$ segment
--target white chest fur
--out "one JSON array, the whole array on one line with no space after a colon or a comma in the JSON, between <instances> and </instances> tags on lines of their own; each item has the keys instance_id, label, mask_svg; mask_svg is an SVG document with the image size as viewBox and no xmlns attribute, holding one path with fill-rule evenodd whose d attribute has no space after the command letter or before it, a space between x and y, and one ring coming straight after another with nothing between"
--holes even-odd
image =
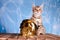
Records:
<instances>
[{"instance_id":1,"label":"white chest fur","mask_svg":"<svg viewBox=\"0 0 60 40\"><path fill-rule=\"evenodd\" d=\"M39 18L33 18L35 17L32 18L35 24L38 25L42 25L42 18L37 19Z\"/></svg>"}]
</instances>

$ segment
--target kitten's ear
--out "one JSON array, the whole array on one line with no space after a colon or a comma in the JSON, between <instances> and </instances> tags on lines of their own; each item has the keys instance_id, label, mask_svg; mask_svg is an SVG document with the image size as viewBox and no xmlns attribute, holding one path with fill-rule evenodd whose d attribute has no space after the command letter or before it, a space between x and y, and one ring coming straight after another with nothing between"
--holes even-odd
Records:
<instances>
[{"instance_id":1,"label":"kitten's ear","mask_svg":"<svg viewBox=\"0 0 60 40\"><path fill-rule=\"evenodd\" d=\"M41 3L40 7L43 11L43 8L44 4L42 4Z\"/></svg>"},{"instance_id":2,"label":"kitten's ear","mask_svg":"<svg viewBox=\"0 0 60 40\"><path fill-rule=\"evenodd\" d=\"M32 8L36 7L35 6L34 2L33 4L32 2Z\"/></svg>"}]
</instances>

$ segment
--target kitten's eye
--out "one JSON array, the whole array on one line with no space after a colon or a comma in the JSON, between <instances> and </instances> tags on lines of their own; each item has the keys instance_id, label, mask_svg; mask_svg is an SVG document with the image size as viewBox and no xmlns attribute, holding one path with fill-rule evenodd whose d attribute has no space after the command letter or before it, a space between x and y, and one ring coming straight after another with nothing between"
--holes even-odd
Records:
<instances>
[{"instance_id":1,"label":"kitten's eye","mask_svg":"<svg viewBox=\"0 0 60 40\"><path fill-rule=\"evenodd\" d=\"M35 11L39 11L36 9L35 7Z\"/></svg>"},{"instance_id":2,"label":"kitten's eye","mask_svg":"<svg viewBox=\"0 0 60 40\"><path fill-rule=\"evenodd\" d=\"M36 10L36 9L37 8L33 9Z\"/></svg>"},{"instance_id":3,"label":"kitten's eye","mask_svg":"<svg viewBox=\"0 0 60 40\"><path fill-rule=\"evenodd\" d=\"M28 23L27 24L26 22L25 27L28 27Z\"/></svg>"}]
</instances>

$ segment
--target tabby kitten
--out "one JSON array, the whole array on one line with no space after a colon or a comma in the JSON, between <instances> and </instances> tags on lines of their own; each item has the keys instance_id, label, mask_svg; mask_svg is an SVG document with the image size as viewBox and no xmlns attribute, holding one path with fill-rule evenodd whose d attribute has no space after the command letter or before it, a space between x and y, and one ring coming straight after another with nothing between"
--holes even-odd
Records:
<instances>
[{"instance_id":1,"label":"tabby kitten","mask_svg":"<svg viewBox=\"0 0 60 40\"><path fill-rule=\"evenodd\" d=\"M37 30L36 34L39 35L45 34L45 28L43 26L42 22L42 18L41 14L42 16L43 5L39 6L35 6L34 3L32 7L33 14L31 18L31 19L37 26L38 27Z\"/></svg>"}]
</instances>

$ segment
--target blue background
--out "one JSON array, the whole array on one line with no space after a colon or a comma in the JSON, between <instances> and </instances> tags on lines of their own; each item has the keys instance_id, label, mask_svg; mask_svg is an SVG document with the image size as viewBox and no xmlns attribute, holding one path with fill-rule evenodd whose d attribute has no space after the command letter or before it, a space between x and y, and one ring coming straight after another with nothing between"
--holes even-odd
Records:
<instances>
[{"instance_id":1,"label":"blue background","mask_svg":"<svg viewBox=\"0 0 60 40\"><path fill-rule=\"evenodd\" d=\"M20 30L19 28L20 24L21 23L23 19L31 18L32 14L33 14L32 11L32 2L34 2L36 6L37 5L41 6L39 5L44 4L43 13L42 11L43 24L46 29L46 33L50 33L58 35L60 35L60 0L0 0L0 33L20 33L19 29Z\"/></svg>"}]
</instances>

